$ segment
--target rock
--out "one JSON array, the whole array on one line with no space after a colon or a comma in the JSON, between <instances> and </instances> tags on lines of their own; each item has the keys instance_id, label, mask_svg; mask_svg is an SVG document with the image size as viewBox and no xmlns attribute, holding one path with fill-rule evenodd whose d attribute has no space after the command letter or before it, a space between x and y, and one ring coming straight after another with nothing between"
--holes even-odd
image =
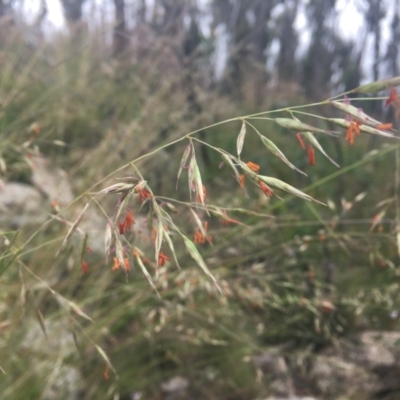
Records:
<instances>
[{"instance_id":1,"label":"rock","mask_svg":"<svg viewBox=\"0 0 400 400\"><path fill-rule=\"evenodd\" d=\"M278 346L270 349L253 359L259 377L266 377L271 395L267 400L297 400L314 399L310 397L302 397L297 393L312 395L322 398L338 399L377 398L388 400L400 400L400 332L384 332L366 331L350 339L341 339L338 345L328 347L317 354L308 353L299 358L295 355L291 356L291 351ZM285 359L281 353L286 353Z\"/></svg>"},{"instance_id":2,"label":"rock","mask_svg":"<svg viewBox=\"0 0 400 400\"><path fill-rule=\"evenodd\" d=\"M33 169L31 178L33 186L36 188L47 197L49 203L56 201L61 205L64 206L68 205L74 199L72 188L68 179L67 174L63 170L55 168L49 164L48 160L41 156L34 156L32 160Z\"/></svg>"},{"instance_id":3,"label":"rock","mask_svg":"<svg viewBox=\"0 0 400 400\"><path fill-rule=\"evenodd\" d=\"M60 399L69 400L77 400L81 398L81 391L83 387L83 379L78 367L76 346L69 328L68 321L58 321L46 319L45 323L47 339L37 321L33 321L21 345L22 349L29 354L30 363L34 366L41 379L46 378L46 386L40 398L44 400L56 400ZM76 362L65 362L65 359L75 358Z\"/></svg>"},{"instance_id":4,"label":"rock","mask_svg":"<svg viewBox=\"0 0 400 400\"><path fill-rule=\"evenodd\" d=\"M24 226L43 223L46 218L45 208L43 206L43 198L39 191L31 186L26 184L9 182L11 183L5 183L0 189L0 221L3 227L9 227L13 229L18 229Z\"/></svg>"},{"instance_id":5,"label":"rock","mask_svg":"<svg viewBox=\"0 0 400 400\"><path fill-rule=\"evenodd\" d=\"M105 250L104 243L104 237L107 220L102 216L93 208L89 208L86 213L82 221L79 226L83 231L88 234L88 244L93 252L103 255ZM78 214L74 214L74 218L76 218Z\"/></svg>"},{"instance_id":6,"label":"rock","mask_svg":"<svg viewBox=\"0 0 400 400\"><path fill-rule=\"evenodd\" d=\"M82 378L78 369L64 364L60 368L58 372L57 370L57 375L51 385L40 399L47 400L57 400L61 399L66 400L79 400L81 397L81 393L80 382L82 382Z\"/></svg>"},{"instance_id":7,"label":"rock","mask_svg":"<svg viewBox=\"0 0 400 400\"><path fill-rule=\"evenodd\" d=\"M66 207L73 201L74 197L73 191L67 175L63 170L52 167L48 160L40 156L35 156L32 160L33 167L32 180L33 185L46 197L48 204L55 201L59 204L60 208ZM104 254L104 233L107 220L93 208L89 208L85 214L83 219L79 226L89 236L88 244L92 250L97 253ZM81 203L78 207L74 206L65 213L65 217L72 222L76 219L82 208Z\"/></svg>"},{"instance_id":8,"label":"rock","mask_svg":"<svg viewBox=\"0 0 400 400\"><path fill-rule=\"evenodd\" d=\"M400 366L400 332L386 332L366 331L357 336L355 340L351 342L346 342L341 353L344 358L358 364L366 366L372 370L378 370L384 368L391 368L396 364Z\"/></svg>"},{"instance_id":9,"label":"rock","mask_svg":"<svg viewBox=\"0 0 400 400\"><path fill-rule=\"evenodd\" d=\"M175 376L161 384L161 389L165 396L165 400L176 400L181 399L183 395L185 395L187 390L189 386L189 381L187 378L180 376Z\"/></svg>"},{"instance_id":10,"label":"rock","mask_svg":"<svg viewBox=\"0 0 400 400\"><path fill-rule=\"evenodd\" d=\"M357 338L355 345L349 347L342 353L342 357L349 359L361 366L372 372L377 382L378 387L374 391L379 398L387 400L391 399L396 400L400 399L400 332L387 332L367 331L360 334Z\"/></svg>"},{"instance_id":11,"label":"rock","mask_svg":"<svg viewBox=\"0 0 400 400\"><path fill-rule=\"evenodd\" d=\"M53 168L49 165L49 161L39 156L34 156L32 160L32 185L15 182L4 183L0 188L0 223L4 228L19 229L32 225L39 225L48 220L52 202L56 202L61 209L67 206L72 202L74 198L72 188L67 178L66 173L61 170ZM107 221L93 208L89 208L79 226L83 232L88 233L89 239L88 244L93 251L97 253L104 254L104 232ZM80 204L67 210L61 217L68 219L71 223L76 219L82 208Z\"/></svg>"},{"instance_id":12,"label":"rock","mask_svg":"<svg viewBox=\"0 0 400 400\"><path fill-rule=\"evenodd\" d=\"M189 380L181 376L176 376L166 381L161 384L161 388L164 393L170 393L168 394L175 393L184 391L188 388L189 384Z\"/></svg>"},{"instance_id":13,"label":"rock","mask_svg":"<svg viewBox=\"0 0 400 400\"><path fill-rule=\"evenodd\" d=\"M48 217L51 202L56 201L62 206L69 204L73 199L72 187L69 183L65 172L51 167L48 161L42 157L38 156L34 156L31 161L32 167L32 185L16 182L5 182L0 189L0 210L3 211L0 215L0 222L4 225L13 229L19 229L25 226L43 223Z\"/></svg>"},{"instance_id":14,"label":"rock","mask_svg":"<svg viewBox=\"0 0 400 400\"><path fill-rule=\"evenodd\" d=\"M325 397L334 396L344 394L350 398L353 396L361 396L361 394L367 394L372 393L379 388L379 381L375 375L370 371L366 370L362 365L358 365L344 360L338 356L322 356L316 357L313 361L308 377L314 388Z\"/></svg>"},{"instance_id":15,"label":"rock","mask_svg":"<svg viewBox=\"0 0 400 400\"><path fill-rule=\"evenodd\" d=\"M321 354L311 357L310 361L311 366L306 374L301 375L302 384L313 389L324 397L336 398L338 395L347 398L365 398L377 393L393 393L392 397L383 397L390 399L400 399L400 382L397 378L400 374L400 332L383 332L367 331L361 333L352 339L342 339L339 346L332 346L324 350Z\"/></svg>"},{"instance_id":16,"label":"rock","mask_svg":"<svg viewBox=\"0 0 400 400\"><path fill-rule=\"evenodd\" d=\"M254 363L257 370L261 371L268 381L270 390L274 396L285 398L293 396L294 392L293 384L291 376L285 360L279 353L279 349L270 349L270 350L254 358Z\"/></svg>"}]
</instances>

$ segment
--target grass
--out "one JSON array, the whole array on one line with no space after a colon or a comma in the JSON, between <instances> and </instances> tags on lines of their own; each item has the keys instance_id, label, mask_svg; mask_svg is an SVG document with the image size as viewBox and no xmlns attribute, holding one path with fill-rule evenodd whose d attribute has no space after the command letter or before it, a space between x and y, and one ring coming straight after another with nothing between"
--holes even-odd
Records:
<instances>
[{"instance_id":1,"label":"grass","mask_svg":"<svg viewBox=\"0 0 400 400\"><path fill-rule=\"evenodd\" d=\"M292 133L272 121L255 118L290 117L289 107L302 121L323 129L336 129L326 118L344 116L325 103L306 106L308 100L295 98L280 113L249 110L244 118L240 107L215 92L196 86L198 113L189 105L184 72L168 70L161 84L157 77L165 68L162 57L155 53L136 65L113 64L90 38L78 51L72 51L66 38L32 51L16 29L1 43L0 94L1 155L4 163L3 179L30 183L32 170L31 154L41 153L55 165L64 169L76 195L73 204L60 214L72 223L88 200L104 221L118 223L132 209L138 226L140 217L147 236L147 214L154 212L153 225L160 236L159 220L168 225L161 251L174 258L165 238L169 234L182 271L172 262L156 268L153 242L132 231L120 236L117 224L109 258L85 251L84 235L77 228L59 255L55 257L71 226L54 218L49 199L42 204L51 216L43 226L4 230L0 263L2 290L0 364L5 373L0 380L0 389L5 399L47 398L61 380L78 373L77 385L82 399L127 398L136 391L150 399L159 397L161 383L178 374L189 379L191 395L211 399L245 399L268 395L268 383L258 383L252 358L271 346L294 341L297 349L318 349L361 329L398 329L398 321L390 316L399 306L399 280L396 242L398 178L394 169L400 148L394 140L379 138L373 141L363 133L351 147L341 138L316 136L325 150L342 166L339 170L318 153L315 168L309 168L307 154L301 149ZM245 194L226 165L221 168L221 149L231 154L234 168L240 161L236 155L237 139L243 118L276 144L291 162L309 174L307 178L293 171L263 145L256 131L248 125L241 159L259 164L263 175L274 176L330 206L324 207L275 190L280 197L267 198L257 186L257 174L244 168L238 172L247 174ZM123 177L142 174L147 183L128 191L129 205L121 194L94 195ZM192 143L201 177L201 184L193 166L183 169L178 190L175 181L184 148ZM213 245L198 243L200 257L190 245L185 248L181 235L192 239L195 231L212 236ZM114 256L123 264L128 256L133 271L111 271ZM159 294L159 298L140 270L139 258L143 261ZM371 218L386 209L382 223L371 231ZM201 202L202 184L206 187L209 218ZM196 190L190 201L187 185L188 170ZM145 188L152 196L146 202L138 203L138 196ZM68 388L61 385L56 398L68 398ZM84 275L80 267L83 259L88 263L89 273ZM210 277L212 273L225 295L221 296ZM224 224L223 208L230 219L242 222ZM123 249L129 247L140 250L140 258ZM118 199L122 201L119 219L114 215ZM195 222L189 208L199 215L200 225ZM208 219L208 232L203 231L202 221ZM91 233L89 242L104 231ZM274 106L266 101L263 109L270 110ZM123 251L117 254L120 240Z\"/></svg>"}]
</instances>

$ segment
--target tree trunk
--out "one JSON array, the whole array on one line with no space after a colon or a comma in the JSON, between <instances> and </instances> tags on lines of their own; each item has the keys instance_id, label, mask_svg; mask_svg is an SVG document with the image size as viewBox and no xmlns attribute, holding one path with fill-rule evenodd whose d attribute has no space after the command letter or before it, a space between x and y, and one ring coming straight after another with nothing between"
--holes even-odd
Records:
<instances>
[{"instance_id":1,"label":"tree trunk","mask_svg":"<svg viewBox=\"0 0 400 400\"><path fill-rule=\"evenodd\" d=\"M129 41L128 33L126 28L125 9L125 0L114 0L115 12L115 24L113 32L113 56L116 58L120 58L126 51L128 47Z\"/></svg>"}]
</instances>

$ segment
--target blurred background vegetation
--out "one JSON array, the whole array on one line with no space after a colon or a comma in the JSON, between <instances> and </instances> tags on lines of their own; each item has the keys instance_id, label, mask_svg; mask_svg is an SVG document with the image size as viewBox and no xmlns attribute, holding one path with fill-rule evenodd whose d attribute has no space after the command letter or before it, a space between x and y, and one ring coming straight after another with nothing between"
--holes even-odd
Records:
<instances>
[{"instance_id":1,"label":"blurred background vegetation","mask_svg":"<svg viewBox=\"0 0 400 400\"><path fill-rule=\"evenodd\" d=\"M260 119L255 126L278 145L295 165L307 171L308 178L299 175L261 148L256 135L247 135L242 158L259 164L264 174L284 180L329 205L325 207L289 197L268 199L250 186L246 197L226 168L219 169L221 158L207 147L196 147L209 202L228 209L228 215L246 225L222 224L218 218L208 217L214 245L199 245L207 264L225 289L226 297L219 296L208 279L178 245L181 272L172 262L160 270L157 286L162 298L157 297L136 267L128 276L111 270L112 262L97 252L84 254L90 273L81 270L83 237L79 235L55 258L69 225L54 218L55 200L43 194L40 205L47 218L44 224L3 225L1 248L0 365L4 372L0 377L0 389L4 399L257 399L271 395L271 386L253 360L268 348L280 346L289 364L312 356L338 340L366 330L396 331L399 327L399 264L396 235L399 228L399 146L394 141L362 135L351 148L343 138L318 137L327 152L342 166L339 170L318 154L316 166L311 168L294 135ZM25 14L25 0L0 0L0 165L2 184L17 182L34 186L35 157L43 156L52 168L62 168L77 200L69 210L84 206L81 194L125 164L192 131L233 117L320 101L369 81L399 75L400 1L361 0L354 3L362 20L358 34L353 37L343 30L354 21L338 11L343 2L332 0L103 0L60 0L66 24L57 29L48 24L47 1L33 1L36 11ZM188 202L186 176L175 191L176 176L186 143L178 143L136 163L155 194ZM237 121L200 131L198 138L234 154L240 125ZM394 112L381 101L353 101L380 121L396 123ZM101 210L111 214L117 198L102 199L98 213L103 219L88 241L102 241L107 220ZM176 219L190 237L195 229L184 205L176 203ZM190 389L172 398L167 384L178 378ZM336 110L327 105L306 110L324 117L338 117ZM295 391L318 395L318 389L299 385ZM146 213L132 204L139 221ZM303 122L321 124L305 115ZM107 356L115 369L107 367ZM82 309L92 320L81 316Z\"/></svg>"}]
</instances>

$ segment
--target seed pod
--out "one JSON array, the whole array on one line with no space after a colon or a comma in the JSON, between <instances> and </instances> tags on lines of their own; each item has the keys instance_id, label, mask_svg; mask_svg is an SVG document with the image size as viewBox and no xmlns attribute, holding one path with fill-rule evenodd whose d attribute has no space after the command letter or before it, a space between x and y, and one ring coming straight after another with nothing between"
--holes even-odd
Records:
<instances>
[{"instance_id":1,"label":"seed pod","mask_svg":"<svg viewBox=\"0 0 400 400\"><path fill-rule=\"evenodd\" d=\"M165 238L169 248L170 248L171 253L178 268L180 270L181 268L178 261L175 250L173 242L169 235L168 231L164 231L164 238Z\"/></svg>"},{"instance_id":2,"label":"seed pod","mask_svg":"<svg viewBox=\"0 0 400 400\"><path fill-rule=\"evenodd\" d=\"M125 183L117 183L115 184L110 186L100 191L98 194L118 193L122 193L130 190L134 188L135 186L136 185Z\"/></svg>"},{"instance_id":3,"label":"seed pod","mask_svg":"<svg viewBox=\"0 0 400 400\"><path fill-rule=\"evenodd\" d=\"M220 153L226 165L228 166L238 183L241 181L240 176L232 160L231 156L222 152Z\"/></svg>"},{"instance_id":4,"label":"seed pod","mask_svg":"<svg viewBox=\"0 0 400 400\"><path fill-rule=\"evenodd\" d=\"M270 140L261 134L260 137L263 143L271 152L273 154L279 158L291 168L306 176L308 175L299 169L290 162L279 148Z\"/></svg>"},{"instance_id":5,"label":"seed pod","mask_svg":"<svg viewBox=\"0 0 400 400\"><path fill-rule=\"evenodd\" d=\"M251 179L257 179L257 177L258 175L245 163L241 161L240 162L240 166L245 174Z\"/></svg>"},{"instance_id":6,"label":"seed pod","mask_svg":"<svg viewBox=\"0 0 400 400\"><path fill-rule=\"evenodd\" d=\"M309 131L314 132L327 133L324 130L313 127L309 125L293 119L287 118L275 118L275 122L281 126L290 130L293 130L297 132Z\"/></svg>"},{"instance_id":7,"label":"seed pod","mask_svg":"<svg viewBox=\"0 0 400 400\"><path fill-rule=\"evenodd\" d=\"M316 200L310 196L305 193L278 179L266 176L261 176L261 175L257 177L262 181L269 185L287 192L291 194L309 201L312 201L325 205L325 204Z\"/></svg>"},{"instance_id":8,"label":"seed pod","mask_svg":"<svg viewBox=\"0 0 400 400\"><path fill-rule=\"evenodd\" d=\"M303 134L314 147L315 147L332 163L337 167L339 168L340 166L330 157L327 154L311 132L303 132Z\"/></svg>"},{"instance_id":9,"label":"seed pod","mask_svg":"<svg viewBox=\"0 0 400 400\"><path fill-rule=\"evenodd\" d=\"M160 296L156 287L151 277L151 276L143 263L142 259L141 258L140 253L138 249L135 249L133 253L134 254L137 265L139 266L145 278L150 285L153 290L155 291L158 296L159 298Z\"/></svg>"},{"instance_id":10,"label":"seed pod","mask_svg":"<svg viewBox=\"0 0 400 400\"><path fill-rule=\"evenodd\" d=\"M395 87L400 85L400 76L373 82L361 86L351 91L354 93L374 93L379 92L386 89Z\"/></svg>"},{"instance_id":11,"label":"seed pod","mask_svg":"<svg viewBox=\"0 0 400 400\"><path fill-rule=\"evenodd\" d=\"M360 128L361 131L364 132L381 136L391 138L400 139L400 137L394 135L388 132L382 131L378 129L375 129L375 128L363 125L361 125Z\"/></svg>"},{"instance_id":12,"label":"seed pod","mask_svg":"<svg viewBox=\"0 0 400 400\"><path fill-rule=\"evenodd\" d=\"M242 151L245 137L246 133L246 124L244 120L243 120L241 129L237 139L237 153L239 158Z\"/></svg>"},{"instance_id":13,"label":"seed pod","mask_svg":"<svg viewBox=\"0 0 400 400\"><path fill-rule=\"evenodd\" d=\"M159 257L159 256L161 249L163 237L164 229L162 222L162 218L160 214L158 217L158 219L156 232L155 249L155 260L157 264ZM157 277L158 275L158 269L156 269Z\"/></svg>"},{"instance_id":14,"label":"seed pod","mask_svg":"<svg viewBox=\"0 0 400 400\"><path fill-rule=\"evenodd\" d=\"M381 136L391 138L399 139L400 137L396 136L391 133L384 131L368 126L364 125L360 125L359 129L363 132L364 132ZM327 121L329 121L333 123L346 129L348 129L351 123L350 121L347 121L343 119L337 118L332 118Z\"/></svg>"},{"instance_id":15,"label":"seed pod","mask_svg":"<svg viewBox=\"0 0 400 400\"><path fill-rule=\"evenodd\" d=\"M202 222L194 210L190 207L190 210L194 220L199 230L204 236L205 237L207 237L207 233L205 228Z\"/></svg>"},{"instance_id":16,"label":"seed pod","mask_svg":"<svg viewBox=\"0 0 400 400\"><path fill-rule=\"evenodd\" d=\"M355 107L349 104L346 104L342 102L334 101L329 102L334 106L340 110L353 117L358 121L364 124L375 126L381 124L381 122L379 122L363 112L362 110Z\"/></svg>"},{"instance_id":17,"label":"seed pod","mask_svg":"<svg viewBox=\"0 0 400 400\"><path fill-rule=\"evenodd\" d=\"M186 248L189 253L206 275L211 279L218 290L221 294L224 294L216 279L213 275L208 268L201 255L197 249L195 245L189 238L182 234L181 235L181 236L184 242Z\"/></svg>"},{"instance_id":18,"label":"seed pod","mask_svg":"<svg viewBox=\"0 0 400 400\"><path fill-rule=\"evenodd\" d=\"M105 236L104 240L105 244L105 253L107 257L110 253L111 245L112 243L113 233L112 227L109 221L106 226L105 232Z\"/></svg>"}]
</instances>

